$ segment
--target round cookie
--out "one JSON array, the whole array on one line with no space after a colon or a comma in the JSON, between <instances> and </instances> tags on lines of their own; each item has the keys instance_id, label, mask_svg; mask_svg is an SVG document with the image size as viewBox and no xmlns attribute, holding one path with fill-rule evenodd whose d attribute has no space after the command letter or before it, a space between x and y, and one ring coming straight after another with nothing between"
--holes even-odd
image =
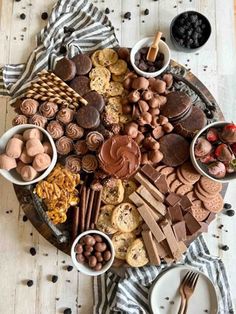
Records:
<instances>
[{"instance_id":1,"label":"round cookie","mask_svg":"<svg viewBox=\"0 0 236 314\"><path fill-rule=\"evenodd\" d=\"M92 64L96 67L101 65L99 62L98 56L101 51L102 50L97 50L92 54L91 58L92 62Z\"/></svg>"},{"instance_id":2,"label":"round cookie","mask_svg":"<svg viewBox=\"0 0 236 314\"><path fill-rule=\"evenodd\" d=\"M129 232L121 233L123 232L119 232L115 234L114 234L112 238L112 242L115 250L115 257L121 259L121 260L125 260L126 258L127 251L129 247L133 242L135 240L135 236L133 233Z\"/></svg>"},{"instance_id":3,"label":"round cookie","mask_svg":"<svg viewBox=\"0 0 236 314\"><path fill-rule=\"evenodd\" d=\"M97 77L90 81L90 86L91 90L95 90L96 91L100 94L105 94L105 93L109 86L109 81L103 78L105 77Z\"/></svg>"},{"instance_id":4,"label":"round cookie","mask_svg":"<svg viewBox=\"0 0 236 314\"><path fill-rule=\"evenodd\" d=\"M194 191L197 197L202 201L207 201L211 199L214 199L215 195L212 195L208 193L209 194L205 195L207 194L203 195L202 194L198 189L198 187L195 187Z\"/></svg>"},{"instance_id":5,"label":"round cookie","mask_svg":"<svg viewBox=\"0 0 236 314\"><path fill-rule=\"evenodd\" d=\"M120 75L124 74L127 70L127 64L124 60L120 59L114 64L109 66L109 68L110 72L116 75Z\"/></svg>"},{"instance_id":6,"label":"round cookie","mask_svg":"<svg viewBox=\"0 0 236 314\"><path fill-rule=\"evenodd\" d=\"M85 75L89 73L92 67L92 62L90 58L85 54L79 54L72 59L72 60L75 64L76 68L76 71L77 75Z\"/></svg>"},{"instance_id":7,"label":"round cookie","mask_svg":"<svg viewBox=\"0 0 236 314\"><path fill-rule=\"evenodd\" d=\"M136 239L129 247L127 251L126 260L128 264L132 267L141 267L147 264L149 261L145 247L143 242L142 239Z\"/></svg>"},{"instance_id":8,"label":"round cookie","mask_svg":"<svg viewBox=\"0 0 236 314\"><path fill-rule=\"evenodd\" d=\"M176 194L184 195L191 191L192 191L193 187L194 186L188 185L182 184L184 185L179 186L176 191Z\"/></svg>"},{"instance_id":9,"label":"round cookie","mask_svg":"<svg viewBox=\"0 0 236 314\"><path fill-rule=\"evenodd\" d=\"M175 191L179 188L178 187L182 185L182 182L179 180L177 179L173 181L170 186L170 190L173 192L177 192Z\"/></svg>"},{"instance_id":10,"label":"round cookie","mask_svg":"<svg viewBox=\"0 0 236 314\"><path fill-rule=\"evenodd\" d=\"M175 172L170 174L167 176L167 182L169 186L173 183L171 182L174 182L177 178L177 176Z\"/></svg>"},{"instance_id":11,"label":"round cookie","mask_svg":"<svg viewBox=\"0 0 236 314\"><path fill-rule=\"evenodd\" d=\"M202 202L200 201L193 201L193 205L191 207L191 212L193 216L194 216L196 220L200 222L205 220L208 216L209 215L209 211L205 209L202 205Z\"/></svg>"},{"instance_id":12,"label":"round cookie","mask_svg":"<svg viewBox=\"0 0 236 314\"><path fill-rule=\"evenodd\" d=\"M199 181L202 188L202 189L210 194L214 194L219 193L222 189L222 183L214 181L204 176L202 176Z\"/></svg>"},{"instance_id":13,"label":"round cookie","mask_svg":"<svg viewBox=\"0 0 236 314\"><path fill-rule=\"evenodd\" d=\"M113 212L111 221L113 226L123 232L131 232L137 228L140 223L141 219L141 217L138 212L136 208L133 204L129 203L121 203L120 205L116 206Z\"/></svg>"},{"instance_id":14,"label":"round cookie","mask_svg":"<svg viewBox=\"0 0 236 314\"><path fill-rule=\"evenodd\" d=\"M164 136L159 140L160 146L160 151L162 152L163 156L162 162L166 165L174 167L178 166L184 163L189 157L189 144L187 140L181 136L177 134L168 134Z\"/></svg>"},{"instance_id":15,"label":"round cookie","mask_svg":"<svg viewBox=\"0 0 236 314\"><path fill-rule=\"evenodd\" d=\"M115 207L114 205L105 205L101 207L100 212L97 223L96 224L97 229L107 234L113 234L117 232L117 228L116 230L112 225L111 220L112 213Z\"/></svg>"},{"instance_id":16,"label":"round cookie","mask_svg":"<svg viewBox=\"0 0 236 314\"><path fill-rule=\"evenodd\" d=\"M195 186L201 195L207 197L205 198L210 198L214 197L215 194L212 194L214 195L207 193L209 192L204 191L199 183L198 182L196 186Z\"/></svg>"},{"instance_id":17,"label":"round cookie","mask_svg":"<svg viewBox=\"0 0 236 314\"><path fill-rule=\"evenodd\" d=\"M107 180L106 180L104 184L103 183L102 198L102 202L106 204L108 204L117 205L123 201L125 192L124 187L121 180L119 179L111 178Z\"/></svg>"},{"instance_id":18,"label":"round cookie","mask_svg":"<svg viewBox=\"0 0 236 314\"><path fill-rule=\"evenodd\" d=\"M181 165L180 170L180 174L181 172L182 177L192 184L196 183L200 178L201 176L195 169L191 163L189 162L185 162L185 163Z\"/></svg>"},{"instance_id":19,"label":"round cookie","mask_svg":"<svg viewBox=\"0 0 236 314\"><path fill-rule=\"evenodd\" d=\"M218 193L215 197L207 201L204 201L203 203L206 209L210 211L211 212L217 213L221 211L223 208L223 202L224 204L222 196Z\"/></svg>"},{"instance_id":20,"label":"round cookie","mask_svg":"<svg viewBox=\"0 0 236 314\"><path fill-rule=\"evenodd\" d=\"M165 175L168 176L168 175L173 173L175 170L173 167L165 167L167 166L164 167L159 171L160 173Z\"/></svg>"},{"instance_id":21,"label":"round cookie","mask_svg":"<svg viewBox=\"0 0 236 314\"><path fill-rule=\"evenodd\" d=\"M69 86L73 89L79 94L82 96L86 94L90 91L90 81L88 77L84 76L77 76L70 82Z\"/></svg>"},{"instance_id":22,"label":"round cookie","mask_svg":"<svg viewBox=\"0 0 236 314\"><path fill-rule=\"evenodd\" d=\"M102 50L101 50L98 55L98 60L101 65L105 66L109 66L116 63L118 59L118 55L115 50L114 50L110 48L106 48Z\"/></svg>"},{"instance_id":23,"label":"round cookie","mask_svg":"<svg viewBox=\"0 0 236 314\"><path fill-rule=\"evenodd\" d=\"M73 80L76 74L76 67L75 63L71 60L65 57L57 61L54 71L55 74L64 81L68 81Z\"/></svg>"},{"instance_id":24,"label":"round cookie","mask_svg":"<svg viewBox=\"0 0 236 314\"><path fill-rule=\"evenodd\" d=\"M190 200L190 201L194 202L193 201L197 200L196 196L194 192L195 191L191 191L186 194L186 195Z\"/></svg>"},{"instance_id":25,"label":"round cookie","mask_svg":"<svg viewBox=\"0 0 236 314\"><path fill-rule=\"evenodd\" d=\"M98 66L94 68L90 71L89 76L89 78L92 80L97 79L95 78L100 77L102 78L106 81L110 81L111 75L110 71L105 67L101 66Z\"/></svg>"},{"instance_id":26,"label":"round cookie","mask_svg":"<svg viewBox=\"0 0 236 314\"><path fill-rule=\"evenodd\" d=\"M122 83L118 82L113 82L112 80L109 84L107 89L106 92L109 97L119 96L122 95L122 94L124 90Z\"/></svg>"},{"instance_id":27,"label":"round cookie","mask_svg":"<svg viewBox=\"0 0 236 314\"><path fill-rule=\"evenodd\" d=\"M180 170L182 168L178 168L177 171L177 176L180 181L184 184L190 185L191 183L191 182L185 179L182 174Z\"/></svg>"},{"instance_id":28,"label":"round cookie","mask_svg":"<svg viewBox=\"0 0 236 314\"><path fill-rule=\"evenodd\" d=\"M103 97L98 93L95 91L91 91L85 95L84 98L88 102L87 106L88 105L94 106L99 112L102 112L105 106L105 101Z\"/></svg>"},{"instance_id":29,"label":"round cookie","mask_svg":"<svg viewBox=\"0 0 236 314\"><path fill-rule=\"evenodd\" d=\"M91 106L83 106L77 111L76 116L76 120L78 125L83 128L88 129L96 129L100 124L100 115L98 111L95 107Z\"/></svg>"}]
</instances>

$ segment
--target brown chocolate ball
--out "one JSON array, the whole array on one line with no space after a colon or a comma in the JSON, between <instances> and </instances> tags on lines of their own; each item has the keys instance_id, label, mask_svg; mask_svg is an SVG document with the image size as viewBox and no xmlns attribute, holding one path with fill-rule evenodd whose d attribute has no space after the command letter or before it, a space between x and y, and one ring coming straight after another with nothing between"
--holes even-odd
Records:
<instances>
[{"instance_id":1,"label":"brown chocolate ball","mask_svg":"<svg viewBox=\"0 0 236 314\"><path fill-rule=\"evenodd\" d=\"M137 90L132 91L128 96L128 99L129 101L134 103L139 101L141 97L140 94L141 93Z\"/></svg>"},{"instance_id":2,"label":"brown chocolate ball","mask_svg":"<svg viewBox=\"0 0 236 314\"><path fill-rule=\"evenodd\" d=\"M94 256L90 256L88 261L89 265L89 267L94 268L97 264L97 258Z\"/></svg>"},{"instance_id":3,"label":"brown chocolate ball","mask_svg":"<svg viewBox=\"0 0 236 314\"><path fill-rule=\"evenodd\" d=\"M128 62L129 62L130 54L130 53L129 49L125 47L120 47L122 48L119 48L117 52L119 57L120 58Z\"/></svg>"},{"instance_id":4,"label":"brown chocolate ball","mask_svg":"<svg viewBox=\"0 0 236 314\"><path fill-rule=\"evenodd\" d=\"M103 242L103 238L99 235L95 234L97 235L94 235L94 238L97 243L99 243Z\"/></svg>"},{"instance_id":5,"label":"brown chocolate ball","mask_svg":"<svg viewBox=\"0 0 236 314\"><path fill-rule=\"evenodd\" d=\"M81 263L83 263L85 260L85 256L84 258L83 254L76 254L76 260Z\"/></svg>"},{"instance_id":6,"label":"brown chocolate ball","mask_svg":"<svg viewBox=\"0 0 236 314\"><path fill-rule=\"evenodd\" d=\"M157 78L156 82L153 83L153 89L159 94L163 94L165 92L166 88L166 82L158 79Z\"/></svg>"},{"instance_id":7,"label":"brown chocolate ball","mask_svg":"<svg viewBox=\"0 0 236 314\"><path fill-rule=\"evenodd\" d=\"M93 252L93 246L85 245L85 251L87 252L91 252L89 253Z\"/></svg>"},{"instance_id":8,"label":"brown chocolate ball","mask_svg":"<svg viewBox=\"0 0 236 314\"><path fill-rule=\"evenodd\" d=\"M108 250L103 253L103 257L104 261L109 261L110 260L112 255L110 251Z\"/></svg>"},{"instance_id":9,"label":"brown chocolate ball","mask_svg":"<svg viewBox=\"0 0 236 314\"><path fill-rule=\"evenodd\" d=\"M100 243L96 243L95 246L95 250L98 252L104 252L107 248L107 247L106 243L102 242Z\"/></svg>"},{"instance_id":10,"label":"brown chocolate ball","mask_svg":"<svg viewBox=\"0 0 236 314\"><path fill-rule=\"evenodd\" d=\"M139 78L134 79L132 83L132 88L135 89L140 90L144 90L148 89L149 83L149 82L146 78L142 77L137 77Z\"/></svg>"},{"instance_id":11,"label":"brown chocolate ball","mask_svg":"<svg viewBox=\"0 0 236 314\"><path fill-rule=\"evenodd\" d=\"M95 254L94 254L96 257L98 262L103 262L103 257L101 252L95 252Z\"/></svg>"},{"instance_id":12,"label":"brown chocolate ball","mask_svg":"<svg viewBox=\"0 0 236 314\"><path fill-rule=\"evenodd\" d=\"M87 235L84 237L84 243L88 246L94 246L96 242L96 241L93 236Z\"/></svg>"},{"instance_id":13,"label":"brown chocolate ball","mask_svg":"<svg viewBox=\"0 0 236 314\"><path fill-rule=\"evenodd\" d=\"M149 106L147 102L143 100L139 100L138 102L138 106L141 113L145 112L149 110Z\"/></svg>"},{"instance_id":14,"label":"brown chocolate ball","mask_svg":"<svg viewBox=\"0 0 236 314\"><path fill-rule=\"evenodd\" d=\"M75 248L75 252L76 252L80 254L83 252L83 246L79 243L78 243Z\"/></svg>"},{"instance_id":15,"label":"brown chocolate ball","mask_svg":"<svg viewBox=\"0 0 236 314\"><path fill-rule=\"evenodd\" d=\"M101 270L103 265L101 264L103 263L97 263L95 267L94 268L96 271L100 271Z\"/></svg>"},{"instance_id":16,"label":"brown chocolate ball","mask_svg":"<svg viewBox=\"0 0 236 314\"><path fill-rule=\"evenodd\" d=\"M146 90L148 91L144 91L141 96L142 96L142 99L146 101L147 101L153 98L153 92L150 90Z\"/></svg>"}]
</instances>

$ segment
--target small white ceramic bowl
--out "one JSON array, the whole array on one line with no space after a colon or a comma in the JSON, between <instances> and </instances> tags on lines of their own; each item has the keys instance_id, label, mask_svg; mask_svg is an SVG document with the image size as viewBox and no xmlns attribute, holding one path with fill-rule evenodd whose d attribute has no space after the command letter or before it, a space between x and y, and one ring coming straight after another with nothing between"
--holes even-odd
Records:
<instances>
[{"instance_id":1,"label":"small white ceramic bowl","mask_svg":"<svg viewBox=\"0 0 236 314\"><path fill-rule=\"evenodd\" d=\"M13 169L9 171L2 169L0 169L0 174L6 179L14 184L19 185L28 185L36 183L48 176L49 174L53 169L54 168L57 161L57 151L53 140L49 133L44 129L38 126L30 124L21 124L23 125L18 125L11 128L3 134L1 138L0 139L0 154L4 153L7 143L14 135L18 133L22 133L26 130L28 129L35 128L39 129L43 134L44 135L44 139L47 139L50 143L52 147L53 153L51 163L49 167L39 176L33 180L31 181L23 181L21 177L17 172L15 169Z\"/></svg>"},{"instance_id":2,"label":"small white ceramic bowl","mask_svg":"<svg viewBox=\"0 0 236 314\"><path fill-rule=\"evenodd\" d=\"M218 182L225 183L230 182L236 179L236 172L229 174L226 175L225 178L218 179L212 176L207 172L207 168L200 160L196 159L194 152L194 148L197 140L204 132L210 128L214 127L216 128L223 127L232 122L219 121L210 124L201 129L195 136L192 141L190 147L190 157L193 165L198 172L202 175L208 177L208 178Z\"/></svg>"},{"instance_id":3,"label":"small white ceramic bowl","mask_svg":"<svg viewBox=\"0 0 236 314\"><path fill-rule=\"evenodd\" d=\"M154 37L146 37L141 40L135 44L133 48L131 49L130 60L133 67L136 73L141 76L149 78L150 77L156 77L160 75L166 69L170 62L171 57L170 52L170 50L168 46L164 41L160 40L159 45L159 51L164 54L164 59L163 66L160 70L153 72L146 72L139 69L135 64L135 55L141 48L146 47L150 47L154 39Z\"/></svg>"},{"instance_id":4,"label":"small white ceramic bowl","mask_svg":"<svg viewBox=\"0 0 236 314\"><path fill-rule=\"evenodd\" d=\"M86 275L93 276L97 276L102 274L106 272L112 265L114 260L115 254L115 252L113 244L110 238L104 233L100 231L96 230L89 230L80 234L74 241L71 248L71 256L73 263L77 269L78 270L82 273ZM76 256L75 247L81 238L87 235L91 235L92 234L99 235L105 239L108 244L109 244L112 256L110 260L106 263L100 271L97 271L90 268L87 264L88 263L81 263L77 261Z\"/></svg>"}]
</instances>

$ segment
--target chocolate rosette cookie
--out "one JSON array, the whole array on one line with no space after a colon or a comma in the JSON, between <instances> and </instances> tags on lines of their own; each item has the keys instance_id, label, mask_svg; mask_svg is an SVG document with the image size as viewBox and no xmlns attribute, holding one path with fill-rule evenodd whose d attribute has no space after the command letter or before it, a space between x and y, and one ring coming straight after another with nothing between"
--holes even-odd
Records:
<instances>
[{"instance_id":1,"label":"chocolate rosette cookie","mask_svg":"<svg viewBox=\"0 0 236 314\"><path fill-rule=\"evenodd\" d=\"M28 118L24 115L19 115L15 117L12 121L12 125L14 126L23 124L27 124L28 122Z\"/></svg>"},{"instance_id":2,"label":"chocolate rosette cookie","mask_svg":"<svg viewBox=\"0 0 236 314\"><path fill-rule=\"evenodd\" d=\"M56 148L58 153L62 155L68 155L73 149L73 141L69 138L65 136L64 136L60 138L56 141Z\"/></svg>"},{"instance_id":3,"label":"chocolate rosette cookie","mask_svg":"<svg viewBox=\"0 0 236 314\"><path fill-rule=\"evenodd\" d=\"M88 147L85 140L81 140L77 141L74 145L74 149L77 155L81 156L86 154L88 151Z\"/></svg>"},{"instance_id":4,"label":"chocolate rosette cookie","mask_svg":"<svg viewBox=\"0 0 236 314\"><path fill-rule=\"evenodd\" d=\"M65 167L71 171L73 173L79 173L81 169L81 161L79 157L75 155L69 155L71 156L66 157L65 162Z\"/></svg>"},{"instance_id":5,"label":"chocolate rosette cookie","mask_svg":"<svg viewBox=\"0 0 236 314\"><path fill-rule=\"evenodd\" d=\"M104 141L104 138L102 134L96 131L92 131L87 134L86 141L87 145L89 149L89 150L94 151L98 150L100 146L101 146Z\"/></svg>"},{"instance_id":6,"label":"chocolate rosette cookie","mask_svg":"<svg viewBox=\"0 0 236 314\"><path fill-rule=\"evenodd\" d=\"M66 127L66 135L70 138L74 140L76 140L82 138L82 137L84 133L84 129L80 127L75 123L69 123Z\"/></svg>"},{"instance_id":7,"label":"chocolate rosette cookie","mask_svg":"<svg viewBox=\"0 0 236 314\"><path fill-rule=\"evenodd\" d=\"M64 134L64 131L62 125L57 121L51 121L47 126L46 130L47 130L50 135L51 135L53 139L57 139L61 138Z\"/></svg>"},{"instance_id":8,"label":"chocolate rosette cookie","mask_svg":"<svg viewBox=\"0 0 236 314\"><path fill-rule=\"evenodd\" d=\"M55 117L55 115L58 111L58 105L52 102L44 102L44 103L40 105L39 110L40 114L48 119L51 119Z\"/></svg>"},{"instance_id":9,"label":"chocolate rosette cookie","mask_svg":"<svg viewBox=\"0 0 236 314\"><path fill-rule=\"evenodd\" d=\"M46 118L39 114L37 114L33 115L32 117L30 117L29 121L30 123L40 127L45 128L47 122L47 118Z\"/></svg>"},{"instance_id":10,"label":"chocolate rosette cookie","mask_svg":"<svg viewBox=\"0 0 236 314\"><path fill-rule=\"evenodd\" d=\"M20 109L22 113L23 114L28 117L33 116L35 114L36 114L39 104L36 100L32 99L25 99L20 105Z\"/></svg>"},{"instance_id":11,"label":"chocolate rosette cookie","mask_svg":"<svg viewBox=\"0 0 236 314\"><path fill-rule=\"evenodd\" d=\"M82 161L82 168L85 172L92 173L98 168L98 161L96 157L97 156L95 156L91 154L86 154L88 155L83 156Z\"/></svg>"},{"instance_id":12,"label":"chocolate rosette cookie","mask_svg":"<svg viewBox=\"0 0 236 314\"><path fill-rule=\"evenodd\" d=\"M124 179L131 177L137 170L140 164L141 156L141 152L139 147L137 143L130 137L126 135L123 136L119 135L115 135L104 142L100 150L99 155L100 164L102 169L107 173L117 178Z\"/></svg>"},{"instance_id":13,"label":"chocolate rosette cookie","mask_svg":"<svg viewBox=\"0 0 236 314\"><path fill-rule=\"evenodd\" d=\"M73 120L74 116L74 111L68 108L64 108L62 109L57 113L56 118L59 121L64 124L68 124Z\"/></svg>"}]
</instances>

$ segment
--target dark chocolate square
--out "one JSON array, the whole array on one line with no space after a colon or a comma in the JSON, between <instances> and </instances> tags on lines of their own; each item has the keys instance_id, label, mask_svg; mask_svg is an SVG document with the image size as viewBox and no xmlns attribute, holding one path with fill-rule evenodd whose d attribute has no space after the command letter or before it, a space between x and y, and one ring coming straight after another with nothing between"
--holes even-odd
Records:
<instances>
[{"instance_id":1,"label":"dark chocolate square","mask_svg":"<svg viewBox=\"0 0 236 314\"><path fill-rule=\"evenodd\" d=\"M190 212L187 212L184 216L184 221L185 219L187 229L191 235L192 235L201 229L201 225Z\"/></svg>"},{"instance_id":2,"label":"dark chocolate square","mask_svg":"<svg viewBox=\"0 0 236 314\"><path fill-rule=\"evenodd\" d=\"M181 221L176 223L172 226L176 239L179 241L183 241L186 240L186 226L185 221Z\"/></svg>"},{"instance_id":3,"label":"dark chocolate square","mask_svg":"<svg viewBox=\"0 0 236 314\"><path fill-rule=\"evenodd\" d=\"M176 206L172 206L168 207L168 213L170 218L173 224L174 223L175 223L183 220L183 216L181 208L179 204L174 205Z\"/></svg>"},{"instance_id":4,"label":"dark chocolate square","mask_svg":"<svg viewBox=\"0 0 236 314\"><path fill-rule=\"evenodd\" d=\"M167 197L166 197L165 201L167 204L167 205L171 206L175 206L180 200L180 196L179 196L176 194L172 192L171 191Z\"/></svg>"},{"instance_id":5,"label":"dark chocolate square","mask_svg":"<svg viewBox=\"0 0 236 314\"><path fill-rule=\"evenodd\" d=\"M191 201L188 197L189 196L183 195L185 196L182 196L179 205L180 203L181 208L185 211L186 211L192 206L192 202Z\"/></svg>"}]
</instances>

